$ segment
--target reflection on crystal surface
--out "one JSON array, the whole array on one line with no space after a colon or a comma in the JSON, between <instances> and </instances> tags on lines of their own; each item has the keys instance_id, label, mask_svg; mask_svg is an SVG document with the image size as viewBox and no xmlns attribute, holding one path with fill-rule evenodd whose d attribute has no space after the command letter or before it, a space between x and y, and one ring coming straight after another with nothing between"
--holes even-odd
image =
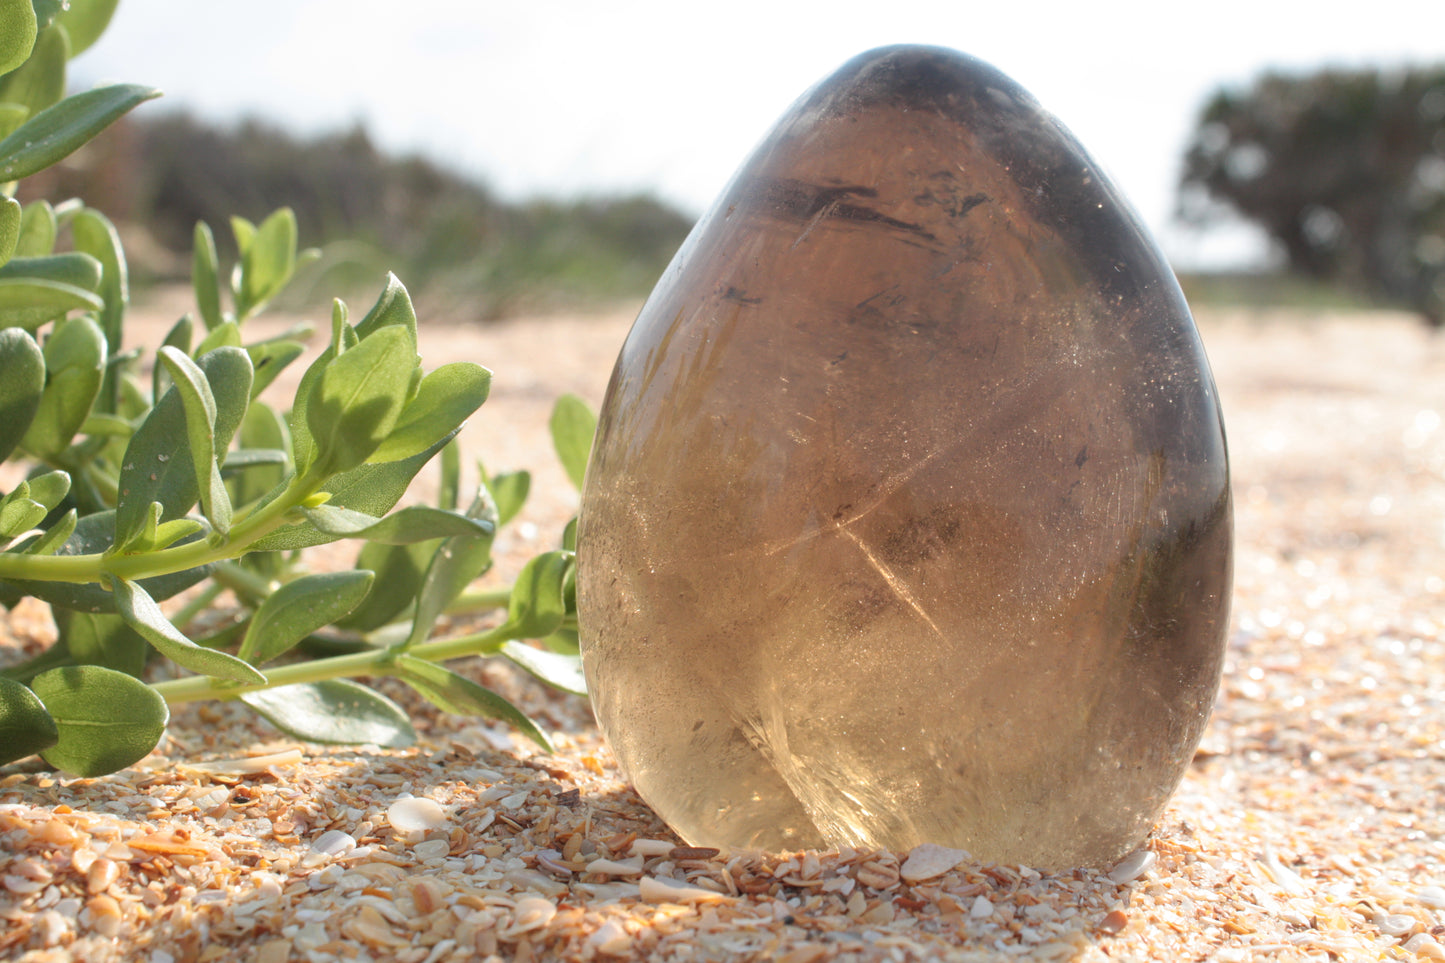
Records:
<instances>
[{"instance_id":1,"label":"reflection on crystal surface","mask_svg":"<svg viewBox=\"0 0 1445 963\"><path fill-rule=\"evenodd\" d=\"M640 793L688 842L739 847L913 846L924 841L968 850L981 859L1054 867L1111 862L1142 840L1190 761L1218 686L1230 581L1231 517L1223 426L1206 360L1176 282L1132 213L1078 144L1022 90L989 66L948 50L898 46L861 55L803 97L775 127L692 234L642 311L620 355L603 408L582 506L578 586L585 668L599 723Z\"/></svg>"}]
</instances>

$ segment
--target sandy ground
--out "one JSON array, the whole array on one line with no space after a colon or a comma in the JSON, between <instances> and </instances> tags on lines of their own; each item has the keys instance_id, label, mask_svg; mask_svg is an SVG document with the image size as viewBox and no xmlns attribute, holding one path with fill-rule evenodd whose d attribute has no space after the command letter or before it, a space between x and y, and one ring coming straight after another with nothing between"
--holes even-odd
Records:
<instances>
[{"instance_id":1,"label":"sandy ground","mask_svg":"<svg viewBox=\"0 0 1445 963\"><path fill-rule=\"evenodd\" d=\"M23 764L0 771L0 958L22 960L398 960L419 963L469 959L864 960L998 959L1301 960L1445 959L1445 423L1445 343L1402 316L1311 317L1233 311L1199 318L1226 409L1237 499L1238 556L1229 658L1216 712L1194 764L1146 848L1117 867L1050 875L931 853L722 854L679 847L617 772L581 701L551 694L499 666L476 664L468 671L516 699L557 735L558 755L543 756L499 727L417 709L423 741L409 750L331 749L288 742L227 704L180 708L162 748L127 773L78 780ZM466 450L496 469L533 469L534 501L503 543L502 578L528 555L552 545L577 501L546 447L545 423L555 396L572 391L597 404L632 312L534 319L478 327L423 324L422 353L428 364L473 358L496 371L491 399L465 433ZM51 637L43 613L28 604L10 615L11 646L33 650ZM166 303L151 313L155 326L174 316Z\"/></svg>"}]
</instances>

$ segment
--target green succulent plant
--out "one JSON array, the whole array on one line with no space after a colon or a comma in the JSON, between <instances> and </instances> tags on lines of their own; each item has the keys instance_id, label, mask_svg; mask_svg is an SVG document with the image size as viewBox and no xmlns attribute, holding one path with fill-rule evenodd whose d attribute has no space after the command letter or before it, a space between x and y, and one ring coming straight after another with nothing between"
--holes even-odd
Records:
<instances>
[{"instance_id":1,"label":"green succulent plant","mask_svg":"<svg viewBox=\"0 0 1445 963\"><path fill-rule=\"evenodd\" d=\"M230 225L240 257L223 275L210 226L196 225L192 269L196 312L178 321L152 355L124 346L128 271L118 232L105 215L77 201L18 203L15 183L54 165L158 91L122 83L64 97L67 60L101 35L116 0L0 0L0 402L0 452L11 487L0 491L0 605L34 597L51 606L59 640L29 662L0 671L0 765L38 754L51 766L89 777L128 767L151 751L163 736L172 704L201 699L239 700L293 736L316 741L405 745L416 738L406 711L354 677L396 677L444 710L505 720L545 748L548 738L527 716L499 696L441 663L470 655L502 655L552 685L580 693L571 543L530 560L509 589L467 594L468 586L490 566L497 529L516 514L530 487L528 474L482 475L476 491L464 501L456 435L487 397L491 373L470 361L424 370L417 349L417 318L405 287L390 275L374 305L354 324L343 301L333 304L329 343L303 374L288 411L277 411L260 394L304 354L310 327L249 341L246 328L315 252L298 249L296 218L284 207L256 224L235 217ZM575 481L586 458L594 420L584 404L571 396L560 401L553 422L553 441ZM460 607L503 609L506 618L495 628L454 638L432 638L441 616ZM301 553L341 538L364 541L355 570L310 574ZM396 507L418 472L437 464L442 480L437 504ZM238 603L219 630L198 638L186 633L228 588ZM181 677L146 683L147 664L162 656L186 672Z\"/></svg>"}]
</instances>

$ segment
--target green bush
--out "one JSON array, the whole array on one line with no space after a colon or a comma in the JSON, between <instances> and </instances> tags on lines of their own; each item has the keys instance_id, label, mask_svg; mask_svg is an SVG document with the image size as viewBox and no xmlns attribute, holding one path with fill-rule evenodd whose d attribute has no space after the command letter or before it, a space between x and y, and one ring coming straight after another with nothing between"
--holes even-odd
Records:
<instances>
[{"instance_id":1,"label":"green bush","mask_svg":"<svg viewBox=\"0 0 1445 963\"><path fill-rule=\"evenodd\" d=\"M245 324L266 308L314 252L299 250L296 216L284 207L255 222L231 218L234 265L224 272L210 227L195 224L191 271L197 310L171 328L148 371L141 351L123 347L129 280L119 235L105 215L79 202L15 201L15 182L47 169L158 92L121 84L64 97L66 59L98 37L115 7L113 0L0 0L0 165L0 350L0 456L18 481L0 497L0 602L11 606L28 595L50 604L60 637L41 655L0 675L0 765L38 753L51 765L88 777L128 766L155 748L174 704L201 698L240 700L287 732L306 740L404 745L416 737L405 712L380 692L348 680L358 676L396 676L442 709L506 720L545 747L547 738L525 715L496 695L439 663L464 656L500 654L554 685L579 692L571 544L531 559L511 589L467 597L466 588L489 565L496 528L515 515L528 488L526 475L486 476L463 510L456 433L486 398L491 372L465 361L425 371L417 354L417 322L410 296L393 275L367 314L353 324L345 303L334 301L329 343L303 375L288 414L274 410L259 393L303 353L308 328L248 341ZM553 434L565 464L585 460L592 415L574 398L559 402ZM439 617L460 603L505 609L501 626L455 639L430 639ZM357 570L306 575L303 550L343 538L363 539ZM395 508L418 471L435 460L443 478L438 504ZM194 639L186 631L228 588L241 603L221 631ZM142 681L149 662L163 656L191 674L151 684ZM188 601L168 613L158 604L189 590Z\"/></svg>"},{"instance_id":2,"label":"green bush","mask_svg":"<svg viewBox=\"0 0 1445 963\"><path fill-rule=\"evenodd\" d=\"M1196 122L1180 183L1181 214L1204 225L1230 210L1262 228L1286 256L1291 271L1306 280L1355 291L1359 296L1415 309L1431 326L1445 326L1445 64L1397 69L1326 69L1299 75L1266 72L1246 90L1220 89L1212 95Z\"/></svg>"}]
</instances>

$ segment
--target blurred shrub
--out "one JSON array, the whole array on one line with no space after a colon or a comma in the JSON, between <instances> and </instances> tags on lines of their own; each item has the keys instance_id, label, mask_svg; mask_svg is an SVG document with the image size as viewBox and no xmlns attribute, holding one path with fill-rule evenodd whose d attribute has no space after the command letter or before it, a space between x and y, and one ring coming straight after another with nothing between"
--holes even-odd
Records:
<instances>
[{"instance_id":1,"label":"blurred shrub","mask_svg":"<svg viewBox=\"0 0 1445 963\"><path fill-rule=\"evenodd\" d=\"M1316 279L1293 273L1270 271L1211 271L1199 273L1180 272L1178 279L1189 303L1194 306L1208 306L1218 308L1241 308L1253 310L1283 308L1314 313L1337 312L1352 313L1371 309L1375 305L1367 295L1337 282Z\"/></svg>"},{"instance_id":2,"label":"blurred shrub","mask_svg":"<svg viewBox=\"0 0 1445 963\"><path fill-rule=\"evenodd\" d=\"M419 301L428 301L432 310L480 318L644 296L692 226L687 216L648 196L509 202L498 198L481 183L420 157L391 157L379 151L362 128L304 139L255 120L220 128L180 112L130 123L30 188L39 195L76 196L117 213L122 226L145 223L148 237L127 238L142 279L186 278L195 222L224 223L233 214L256 220L280 205L294 209L302 236L319 240L325 255L312 274L329 289L372 284L389 266L406 275ZM218 232L217 243L229 243L228 232Z\"/></svg>"},{"instance_id":3,"label":"blurred shrub","mask_svg":"<svg viewBox=\"0 0 1445 963\"><path fill-rule=\"evenodd\" d=\"M1317 280L1338 282L1384 300L1412 307L1437 326L1445 321L1445 66L1392 72L1328 70L1305 76L1264 75L1245 91L1219 90L1202 111L1186 155L1180 195L1181 213L1189 220L1206 223L1222 204L1260 225L1282 248L1293 271Z\"/></svg>"}]
</instances>

